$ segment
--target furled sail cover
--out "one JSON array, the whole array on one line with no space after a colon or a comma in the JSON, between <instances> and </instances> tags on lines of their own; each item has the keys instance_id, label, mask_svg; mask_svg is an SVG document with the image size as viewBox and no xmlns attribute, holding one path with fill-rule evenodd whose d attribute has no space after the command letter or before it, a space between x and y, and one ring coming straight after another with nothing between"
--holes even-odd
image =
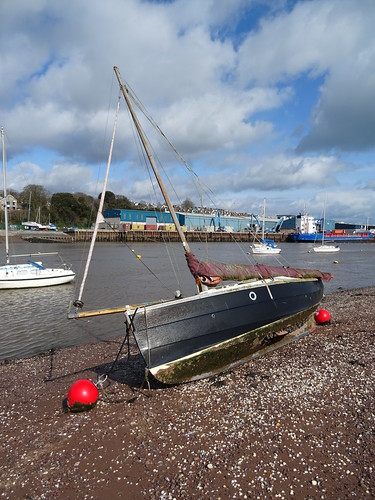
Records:
<instances>
[{"instance_id":1,"label":"furled sail cover","mask_svg":"<svg viewBox=\"0 0 375 500\"><path fill-rule=\"evenodd\" d=\"M193 253L187 251L186 256L187 263L191 273L195 277L204 277L209 279L213 277L219 277L223 280L236 280L261 279L271 278L279 276L284 276L300 278L320 278L327 283L333 276L332 274L319 271L320 270L300 269L287 267L271 266L260 264L255 265L239 264L228 264L216 262L199 262Z\"/></svg>"}]
</instances>

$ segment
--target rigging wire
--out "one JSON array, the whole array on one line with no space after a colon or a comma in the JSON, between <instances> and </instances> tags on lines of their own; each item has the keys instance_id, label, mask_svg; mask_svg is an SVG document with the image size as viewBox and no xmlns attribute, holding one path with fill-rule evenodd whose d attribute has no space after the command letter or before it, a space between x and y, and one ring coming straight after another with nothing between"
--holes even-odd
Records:
<instances>
[{"instance_id":1,"label":"rigging wire","mask_svg":"<svg viewBox=\"0 0 375 500\"><path fill-rule=\"evenodd\" d=\"M150 115L145 107L128 84L127 84L129 96L134 104L135 104L147 120L174 152L178 158L185 166L189 173L195 187L199 195L201 206L203 206L203 187L199 177L190 166L169 140L167 137ZM155 150L152 145L152 141L148 140L149 146L152 151L154 159L158 164L159 170L162 171L176 197L179 201L180 205L182 204L178 194ZM142 152L143 152L144 162L146 166L155 197L157 199L153 177L150 171L150 167L148 162L145 158L145 154L143 148L139 146ZM180 286L179 279L171 258L169 259L176 279L179 287ZM134 135L134 124L130 118L130 120ZM166 245L168 255L170 255L168 246ZM140 140L137 133L136 134L139 144ZM209 196L211 203L213 203L212 199ZM208 243L208 239L206 237L206 243ZM144 132L147 138L147 135L144 130Z\"/></svg>"},{"instance_id":2,"label":"rigging wire","mask_svg":"<svg viewBox=\"0 0 375 500\"><path fill-rule=\"evenodd\" d=\"M103 137L103 150L105 143L107 137L109 125L109 117L111 113L115 81L115 77L113 73L112 73L110 89L108 100L107 113L104 132ZM83 243L80 262L79 265L77 275L81 275L81 270L86 264L87 258L86 253L86 249L89 243L85 240ZM92 221L94 217L95 209L96 205L94 197L92 197L91 208L90 213L88 217L88 221L87 226L91 228ZM99 184L100 174L101 170L99 167L97 171L96 186L96 191L100 191L98 188ZM74 293L76 294L80 286L78 280L76 280ZM121 101L120 94L119 91L118 100Z\"/></svg>"},{"instance_id":3,"label":"rigging wire","mask_svg":"<svg viewBox=\"0 0 375 500\"><path fill-rule=\"evenodd\" d=\"M150 180L150 184L152 187L154 198L156 201L158 198L157 191L155 182L152 174L150 165L145 153L144 149L141 144L139 136L135 129L134 123L128 109L128 114L129 120L133 134L134 141L137 149L139 158L142 159ZM178 288L182 287L181 286L179 277L177 271L177 267L173 261L169 248L162 232L161 234L163 239L164 244L174 276L176 280ZM148 141L153 152L153 157L157 160L159 165L162 167L162 165L156 153L152 147L151 142L152 141ZM153 275L157 278L160 283L162 283L160 279L148 268ZM166 284L162 285L167 289L170 290L170 289ZM156 214L156 209L154 209L154 213ZM164 174L165 172L164 168L163 170ZM146 138L147 136L145 132Z\"/></svg>"},{"instance_id":4,"label":"rigging wire","mask_svg":"<svg viewBox=\"0 0 375 500\"><path fill-rule=\"evenodd\" d=\"M184 165L191 177L198 193L199 193L200 202L202 207L204 206L203 199L203 193L205 195L214 207L218 205L214 201L215 195L210 188L202 183L200 178L198 175L171 142L152 117L146 108L136 95L132 88L127 84L130 98L147 120L174 152L176 156ZM154 156L158 161L158 165L163 172L181 205L181 201L162 164L153 150ZM206 250L208 255L208 235L207 233L206 242ZM232 240L238 244L239 246L239 242ZM249 260L248 256L246 260Z\"/></svg>"},{"instance_id":5,"label":"rigging wire","mask_svg":"<svg viewBox=\"0 0 375 500\"><path fill-rule=\"evenodd\" d=\"M162 286L164 288L170 292L172 293L176 293L169 287L164 283L142 259L140 255L141 254L136 254L135 250L131 248L130 247L126 242L124 242L125 244L137 258L140 262L156 279Z\"/></svg>"},{"instance_id":6,"label":"rigging wire","mask_svg":"<svg viewBox=\"0 0 375 500\"><path fill-rule=\"evenodd\" d=\"M160 135L167 143L174 152L177 157L185 166L188 171L191 175L194 183L200 196L201 206L203 206L202 194L205 193L207 197L214 206L214 201L211 196L215 197L215 195L211 189L207 186L202 183L200 178L187 161L174 146L149 113L145 106L142 103L136 95L132 88L126 83L127 87L129 91L129 95L134 103L149 122Z\"/></svg>"},{"instance_id":7,"label":"rigging wire","mask_svg":"<svg viewBox=\"0 0 375 500\"><path fill-rule=\"evenodd\" d=\"M108 180L109 172L110 165L112 157L114 142L115 135L116 131L118 118L121 99L121 96L119 95L115 119L112 136L105 177L102 193L98 210L97 215L96 222L89 250L89 254L87 260L81 285L78 298L74 303L77 307L82 307L82 297L85 284L87 277L90 264L94 248L95 241L98 229L98 225L103 219L103 214L102 214L104 203L106 189Z\"/></svg>"},{"instance_id":8,"label":"rigging wire","mask_svg":"<svg viewBox=\"0 0 375 500\"><path fill-rule=\"evenodd\" d=\"M198 181L201 197L202 195L202 185L198 176L182 156L176 149L147 112L145 108L135 96L133 92L129 94L129 95L147 119L159 133L173 150L182 163L183 163L194 180ZM149 164L145 157L145 153L143 148L139 147L140 143L140 139L134 130L134 126L132 123L133 136L137 138L136 142L138 146L137 148L139 155L143 157L144 163L147 167L148 174L150 178L155 197L156 197L156 192L155 185L152 181ZM140 256L137 255L138 259L146 268L159 282L164 287L170 290L170 288L162 282L156 274L141 260ZM113 144L118 115L118 111L117 109L116 119L112 139L110 155L108 162L106 177L106 183L108 178L108 170L112 153ZM82 283L79 298L76 302L78 306L81 300L84 284L87 276L88 266L87 264L84 277ZM98 212L98 217L102 214L103 202L104 204L105 187L104 187L100 206ZM177 274L170 257L169 251L168 254L176 278L178 282ZM233 241L239 245L239 242L231 235ZM92 253L91 246L90 248L90 259ZM135 255L135 251L132 248L131 250ZM158 162L161 166L161 163L158 158ZM165 175L167 174L163 168L163 170ZM93 243L95 238L93 237ZM139 153L141 150L142 154Z\"/></svg>"}]
</instances>

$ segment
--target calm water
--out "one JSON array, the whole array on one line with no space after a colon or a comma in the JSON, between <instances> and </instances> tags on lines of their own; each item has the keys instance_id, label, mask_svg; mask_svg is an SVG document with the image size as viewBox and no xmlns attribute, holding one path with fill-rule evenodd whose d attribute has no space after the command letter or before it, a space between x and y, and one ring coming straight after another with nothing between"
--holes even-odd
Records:
<instances>
[{"instance_id":1,"label":"calm water","mask_svg":"<svg viewBox=\"0 0 375 500\"><path fill-rule=\"evenodd\" d=\"M24 357L52 349L113 338L124 334L123 317L119 315L87 319L67 320L68 303L77 296L89 245L15 243L10 253L41 252L58 251L64 261L71 263L78 276L75 283L61 286L37 289L0 291L1 308L0 333L0 359ZM112 307L172 297L178 288L185 295L195 293L195 284L187 268L181 245L173 244L170 249L162 243L112 244L101 243L96 246L83 297L86 310L102 307ZM341 251L334 255L319 255L309 251L313 246L309 244L284 243L279 245L283 250L276 260L273 256L258 257L258 260L273 265L286 265L319 269L334 273L334 279L325 286L325 293L329 294L341 289L349 289L375 285L375 244L357 243L346 243L341 245ZM248 262L249 245L230 243L203 244L191 244L192 251L199 257L235 262ZM43 264L52 266L58 263L54 257L43 257ZM141 254L142 260L136 257Z\"/></svg>"}]
</instances>

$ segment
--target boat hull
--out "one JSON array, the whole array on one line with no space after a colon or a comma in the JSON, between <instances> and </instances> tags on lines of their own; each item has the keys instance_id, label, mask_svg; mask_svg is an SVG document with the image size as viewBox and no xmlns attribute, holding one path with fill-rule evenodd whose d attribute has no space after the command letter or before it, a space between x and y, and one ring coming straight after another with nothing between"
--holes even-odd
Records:
<instances>
[{"instance_id":1,"label":"boat hull","mask_svg":"<svg viewBox=\"0 0 375 500\"><path fill-rule=\"evenodd\" d=\"M271 247L267 245L258 244L255 244L251 246L251 250L252 254L261 255L273 255L281 253L281 249L275 247Z\"/></svg>"},{"instance_id":2,"label":"boat hull","mask_svg":"<svg viewBox=\"0 0 375 500\"><path fill-rule=\"evenodd\" d=\"M134 336L147 367L154 377L163 383L174 384L197 379L220 372L244 361L261 349L272 339L280 337L305 322L315 309L323 295L323 283L318 279L309 280L287 279L270 281L267 286L262 282L242 285L206 292L197 296L146 307L136 313L134 320Z\"/></svg>"},{"instance_id":3,"label":"boat hull","mask_svg":"<svg viewBox=\"0 0 375 500\"><path fill-rule=\"evenodd\" d=\"M313 251L316 253L336 253L340 251L340 248L336 246L326 245L321 245L323 246L313 248Z\"/></svg>"},{"instance_id":4,"label":"boat hull","mask_svg":"<svg viewBox=\"0 0 375 500\"><path fill-rule=\"evenodd\" d=\"M274 254L279 254L281 251L281 249L276 247L273 240L271 239L264 239L259 243L253 243L250 247L253 254L263 255Z\"/></svg>"},{"instance_id":5,"label":"boat hull","mask_svg":"<svg viewBox=\"0 0 375 500\"><path fill-rule=\"evenodd\" d=\"M45 268L41 269L29 264L19 265L6 265L0 267L0 289L12 289L33 288L59 285L68 283L74 280L75 274L72 270L59 268L53 269Z\"/></svg>"},{"instance_id":6,"label":"boat hull","mask_svg":"<svg viewBox=\"0 0 375 500\"><path fill-rule=\"evenodd\" d=\"M324 240L327 242L353 242L357 241L359 242L368 241L374 238L374 233L354 234L332 234L326 233L324 236ZM290 241L295 242L311 242L309 243L317 242L321 242L323 239L323 233L291 233L289 236Z\"/></svg>"}]
</instances>

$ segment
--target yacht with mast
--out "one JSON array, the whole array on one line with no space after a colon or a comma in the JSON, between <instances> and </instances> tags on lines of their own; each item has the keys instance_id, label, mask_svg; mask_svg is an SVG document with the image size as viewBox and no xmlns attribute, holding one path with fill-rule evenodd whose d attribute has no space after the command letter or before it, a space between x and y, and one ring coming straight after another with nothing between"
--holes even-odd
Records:
<instances>
[{"instance_id":1,"label":"yacht with mast","mask_svg":"<svg viewBox=\"0 0 375 500\"><path fill-rule=\"evenodd\" d=\"M274 254L279 254L281 251L281 249L277 247L272 239L265 239L265 220L266 200L264 199L263 209L262 228L262 238L260 242L254 242L250 247L253 254L263 255Z\"/></svg>"},{"instance_id":2,"label":"yacht with mast","mask_svg":"<svg viewBox=\"0 0 375 500\"><path fill-rule=\"evenodd\" d=\"M196 284L196 294L184 297L177 296L155 302L147 300L147 289L143 303L133 304L129 303L117 307L103 304L102 308L92 311L84 309L83 294L95 238L94 233L78 298L70 304L68 315L70 319L86 318L120 313L125 317L126 335L133 335L145 364L146 374L165 384L177 384L211 376L229 369L271 349L281 346L313 328L314 323L313 314L323 296L323 282L331 279L331 274L315 270L268 266L261 264L238 264L203 261L194 255L182 229L147 139L135 110L136 105L146 114L145 109L121 77L118 68L113 68L134 125L148 161L176 227L191 275ZM117 109L103 190L105 194L114 141L118 113ZM102 194L96 227L101 219L104 199ZM171 146L170 142L155 124L162 137ZM154 124L153 119L146 115L150 123ZM181 155L172 147L181 160Z\"/></svg>"},{"instance_id":3,"label":"yacht with mast","mask_svg":"<svg viewBox=\"0 0 375 500\"><path fill-rule=\"evenodd\" d=\"M5 234L5 252L6 264L0 266L0 290L9 289L32 288L66 284L74 280L76 274L66 265L55 268L47 268L43 266L42 262L29 259L24 263L11 263L11 258L39 257L42 255L57 255L57 252L30 254L9 255L9 232L7 200L6 177L6 166L5 137L4 130L2 127L1 132L3 167L3 187Z\"/></svg>"}]
</instances>

